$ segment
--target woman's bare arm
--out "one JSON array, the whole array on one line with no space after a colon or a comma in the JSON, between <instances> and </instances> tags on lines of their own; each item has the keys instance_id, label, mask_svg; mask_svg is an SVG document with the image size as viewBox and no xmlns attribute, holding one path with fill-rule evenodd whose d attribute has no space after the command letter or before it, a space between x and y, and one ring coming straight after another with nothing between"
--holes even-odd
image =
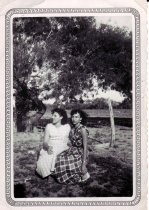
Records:
<instances>
[{"instance_id":1,"label":"woman's bare arm","mask_svg":"<svg viewBox=\"0 0 149 210\"><path fill-rule=\"evenodd\" d=\"M87 154L87 144L88 136L85 128L82 128L81 132L83 140L83 157L82 168L82 172L85 173L87 172L86 166Z\"/></svg>"},{"instance_id":2,"label":"woman's bare arm","mask_svg":"<svg viewBox=\"0 0 149 210\"><path fill-rule=\"evenodd\" d=\"M43 148L44 150L48 151L49 146L48 145L49 134L49 130L48 126L49 128L48 124L45 129L44 135Z\"/></svg>"}]
</instances>

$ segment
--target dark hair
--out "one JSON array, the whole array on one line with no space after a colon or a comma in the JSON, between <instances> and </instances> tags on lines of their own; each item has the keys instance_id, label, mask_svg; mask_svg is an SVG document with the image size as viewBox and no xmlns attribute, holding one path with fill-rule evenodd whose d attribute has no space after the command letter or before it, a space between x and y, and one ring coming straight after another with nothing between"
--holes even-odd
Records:
<instances>
[{"instance_id":1,"label":"dark hair","mask_svg":"<svg viewBox=\"0 0 149 210\"><path fill-rule=\"evenodd\" d=\"M82 110L78 109L75 109L71 111L71 117L75 114L79 113L80 117L82 118L81 123L81 124L86 125L87 121L87 117L88 117L87 113Z\"/></svg>"},{"instance_id":2,"label":"dark hair","mask_svg":"<svg viewBox=\"0 0 149 210\"><path fill-rule=\"evenodd\" d=\"M59 114L61 116L62 116L61 124L63 125L68 123L68 119L67 114L65 110L58 108L56 108L52 110L51 113L53 114L55 112Z\"/></svg>"}]
</instances>

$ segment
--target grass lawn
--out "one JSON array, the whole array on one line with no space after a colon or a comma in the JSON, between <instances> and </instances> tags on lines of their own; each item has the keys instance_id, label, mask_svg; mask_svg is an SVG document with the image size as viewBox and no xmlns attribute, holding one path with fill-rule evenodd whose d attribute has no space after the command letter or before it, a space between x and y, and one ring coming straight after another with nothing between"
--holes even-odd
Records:
<instances>
[{"instance_id":1,"label":"grass lawn","mask_svg":"<svg viewBox=\"0 0 149 210\"><path fill-rule=\"evenodd\" d=\"M14 197L25 197L29 198L34 197L127 197L132 196L132 151L132 128L128 127L116 126L116 148L108 148L108 144L111 137L110 132L110 127L106 126L101 126L98 128L89 128L90 136L88 144L90 149L89 154L88 170L91 176L90 180L86 184L65 185L60 184L55 181L53 177L49 177L49 179L42 179L35 174L36 163L37 159L37 155L36 151L42 143L43 133L14 133L13 145L14 153Z\"/></svg>"}]
</instances>

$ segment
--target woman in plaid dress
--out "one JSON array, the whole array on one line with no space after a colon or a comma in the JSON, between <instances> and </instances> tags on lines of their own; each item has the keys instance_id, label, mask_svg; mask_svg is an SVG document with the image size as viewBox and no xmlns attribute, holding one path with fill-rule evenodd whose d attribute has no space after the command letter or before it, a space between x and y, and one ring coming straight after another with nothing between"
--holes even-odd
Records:
<instances>
[{"instance_id":1,"label":"woman in plaid dress","mask_svg":"<svg viewBox=\"0 0 149 210\"><path fill-rule=\"evenodd\" d=\"M70 148L59 155L58 154L55 166L55 174L57 179L59 183L71 184L84 181L88 179L90 177L86 167L87 162L87 146L88 132L85 126L87 114L81 110L72 110L71 113L71 119L73 126L70 132L69 136L71 144Z\"/></svg>"}]
</instances>

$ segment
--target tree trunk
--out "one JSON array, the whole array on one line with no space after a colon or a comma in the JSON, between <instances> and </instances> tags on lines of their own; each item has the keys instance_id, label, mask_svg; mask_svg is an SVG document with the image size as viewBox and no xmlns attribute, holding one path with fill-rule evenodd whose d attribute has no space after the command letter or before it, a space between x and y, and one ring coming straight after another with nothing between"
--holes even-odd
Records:
<instances>
[{"instance_id":1,"label":"tree trunk","mask_svg":"<svg viewBox=\"0 0 149 210\"><path fill-rule=\"evenodd\" d=\"M14 98L16 98L13 92L13 132L17 132L17 119L16 106L16 99Z\"/></svg>"},{"instance_id":2,"label":"tree trunk","mask_svg":"<svg viewBox=\"0 0 149 210\"><path fill-rule=\"evenodd\" d=\"M13 107L13 132L17 132L17 122L16 109L17 108Z\"/></svg>"},{"instance_id":3,"label":"tree trunk","mask_svg":"<svg viewBox=\"0 0 149 210\"><path fill-rule=\"evenodd\" d=\"M113 108L111 102L110 98L109 100L108 98L108 102L110 115L111 130L111 136L110 147L113 147L115 144L115 125L114 121Z\"/></svg>"},{"instance_id":4,"label":"tree trunk","mask_svg":"<svg viewBox=\"0 0 149 210\"><path fill-rule=\"evenodd\" d=\"M25 121L22 115L21 115L17 113L17 132L25 132L26 130L26 126Z\"/></svg>"}]
</instances>

